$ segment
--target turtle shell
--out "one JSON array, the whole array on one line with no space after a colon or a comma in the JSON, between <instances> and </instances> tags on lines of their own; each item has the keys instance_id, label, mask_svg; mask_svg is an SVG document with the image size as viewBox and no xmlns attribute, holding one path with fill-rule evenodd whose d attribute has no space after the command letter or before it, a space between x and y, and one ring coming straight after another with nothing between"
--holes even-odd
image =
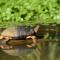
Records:
<instances>
[{"instance_id":1,"label":"turtle shell","mask_svg":"<svg viewBox=\"0 0 60 60\"><path fill-rule=\"evenodd\" d=\"M3 36L7 36L12 38L15 39L22 39L26 38L26 36L34 35L34 29L30 26L18 26L14 27L10 27L4 30L1 35Z\"/></svg>"}]
</instances>

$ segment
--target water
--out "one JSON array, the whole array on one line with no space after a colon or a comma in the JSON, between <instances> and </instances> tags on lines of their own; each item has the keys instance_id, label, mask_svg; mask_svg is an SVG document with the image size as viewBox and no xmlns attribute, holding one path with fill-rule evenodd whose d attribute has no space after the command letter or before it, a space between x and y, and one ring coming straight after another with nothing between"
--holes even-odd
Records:
<instances>
[{"instance_id":1,"label":"water","mask_svg":"<svg viewBox=\"0 0 60 60\"><path fill-rule=\"evenodd\" d=\"M25 55L29 54L33 52L33 48L21 47L22 46L17 46L13 49L7 50L1 50L4 52L9 55L14 56L18 56Z\"/></svg>"}]
</instances>

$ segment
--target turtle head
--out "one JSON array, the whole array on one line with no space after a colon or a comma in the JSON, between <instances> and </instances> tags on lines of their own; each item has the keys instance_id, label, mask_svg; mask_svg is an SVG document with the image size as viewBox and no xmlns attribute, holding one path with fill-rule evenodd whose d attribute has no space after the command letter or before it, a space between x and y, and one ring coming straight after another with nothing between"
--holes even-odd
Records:
<instances>
[{"instance_id":1,"label":"turtle head","mask_svg":"<svg viewBox=\"0 0 60 60\"><path fill-rule=\"evenodd\" d=\"M40 27L40 25L36 25L34 28L35 33L37 33Z\"/></svg>"}]
</instances>

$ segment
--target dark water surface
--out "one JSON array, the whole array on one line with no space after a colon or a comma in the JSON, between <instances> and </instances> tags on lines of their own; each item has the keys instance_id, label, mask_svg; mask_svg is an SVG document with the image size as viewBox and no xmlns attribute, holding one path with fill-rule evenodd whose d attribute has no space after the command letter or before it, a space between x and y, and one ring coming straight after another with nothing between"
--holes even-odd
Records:
<instances>
[{"instance_id":1,"label":"dark water surface","mask_svg":"<svg viewBox=\"0 0 60 60\"><path fill-rule=\"evenodd\" d=\"M0 49L0 58L1 60L35 60L35 57L37 60L40 60L40 52L39 52L40 50L36 48L36 49L34 48L34 49L26 49L26 48L22 48L20 50L18 49L14 51L14 50L11 52L10 50L3 52L3 50ZM5 52L8 52L8 54L6 53ZM16 52L17 50L18 52ZM14 52L13 54L12 52ZM36 55L36 54L38 54ZM38 47L39 48L39 47ZM9 52L8 51L9 51ZM36 52L35 51L36 51ZM9 54L10 54L10 55ZM22 57L22 58L21 58Z\"/></svg>"},{"instance_id":2,"label":"dark water surface","mask_svg":"<svg viewBox=\"0 0 60 60\"><path fill-rule=\"evenodd\" d=\"M57 43L47 43L49 44L41 43L43 44L38 44L36 49L31 49L33 50L28 53L24 54L24 50L22 50L23 52L23 54L18 56L15 56L9 55L5 53L0 49L0 60L60 60L60 42L59 44ZM22 53L21 50L20 52ZM20 53L19 52L19 54L20 54Z\"/></svg>"}]
</instances>

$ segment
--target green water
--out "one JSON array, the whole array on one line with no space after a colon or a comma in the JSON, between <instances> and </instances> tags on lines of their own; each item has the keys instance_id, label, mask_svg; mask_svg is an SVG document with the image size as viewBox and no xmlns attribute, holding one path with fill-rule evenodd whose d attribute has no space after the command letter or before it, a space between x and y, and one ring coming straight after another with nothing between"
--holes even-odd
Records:
<instances>
[{"instance_id":1,"label":"green water","mask_svg":"<svg viewBox=\"0 0 60 60\"><path fill-rule=\"evenodd\" d=\"M23 54L19 56L12 56L5 53L1 50L0 51L0 59L3 60L40 60L40 46L37 46L37 48L32 50L34 52L31 52L27 54ZM24 51L23 50L23 52L24 52Z\"/></svg>"},{"instance_id":2,"label":"green water","mask_svg":"<svg viewBox=\"0 0 60 60\"><path fill-rule=\"evenodd\" d=\"M34 53L27 54L22 56L16 57L18 56L11 56L7 54L6 54L0 50L0 60L60 60L60 43L50 43L46 44L44 43L37 46L37 48L32 52Z\"/></svg>"}]
</instances>

